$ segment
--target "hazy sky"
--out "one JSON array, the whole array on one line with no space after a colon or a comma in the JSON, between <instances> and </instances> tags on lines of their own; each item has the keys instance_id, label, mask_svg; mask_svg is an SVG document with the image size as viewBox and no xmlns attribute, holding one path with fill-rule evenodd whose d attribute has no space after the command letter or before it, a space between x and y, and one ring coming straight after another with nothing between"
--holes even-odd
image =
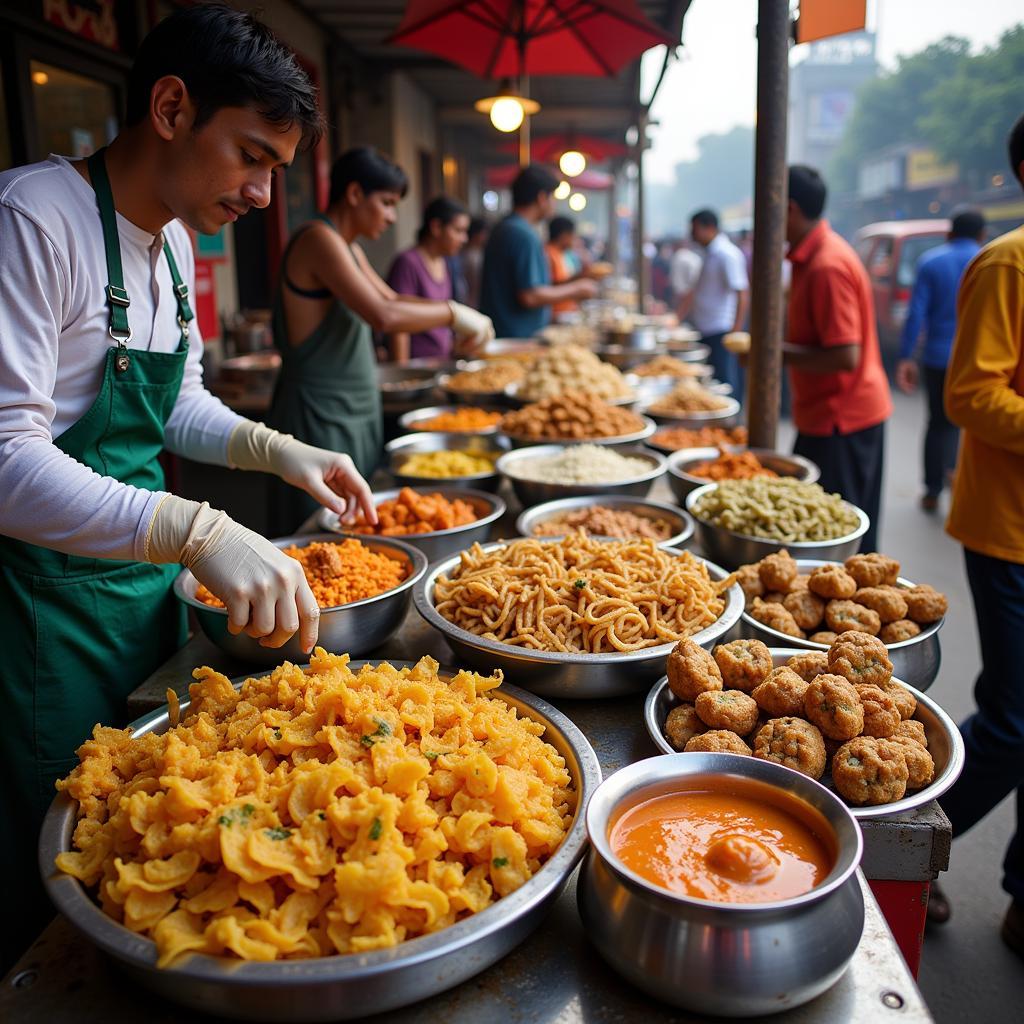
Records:
<instances>
[{"instance_id":1,"label":"hazy sky","mask_svg":"<svg viewBox=\"0 0 1024 1024\"><path fill-rule=\"evenodd\" d=\"M696 140L704 134L726 131L735 124L753 124L756 94L756 42L754 36L757 0L694 0L684 22L682 56L670 66L651 113L661 124L648 130L653 143L645 158L645 175L648 181L671 182L675 163L696 156ZM1001 32L1024 19L1024 5L1018 0L868 0L868 28L877 32L878 55L883 65L892 66L898 55L915 52L948 34L966 37L975 49L996 42ZM644 59L645 96L649 94L662 64L663 49L650 52ZM799 48L793 50L793 59L799 59Z\"/></svg>"}]
</instances>

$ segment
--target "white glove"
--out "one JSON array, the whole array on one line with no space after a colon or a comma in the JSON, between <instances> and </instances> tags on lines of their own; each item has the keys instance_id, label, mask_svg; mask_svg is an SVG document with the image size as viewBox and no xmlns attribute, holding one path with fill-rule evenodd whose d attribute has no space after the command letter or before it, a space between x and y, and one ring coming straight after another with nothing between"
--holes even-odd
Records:
<instances>
[{"instance_id":1,"label":"white glove","mask_svg":"<svg viewBox=\"0 0 1024 1024\"><path fill-rule=\"evenodd\" d=\"M311 651L318 637L319 608L300 564L258 534L233 521L225 512L170 494L158 506L150 524L145 553L147 561L155 563L181 562L227 606L229 631L235 635L244 631L266 647L280 647L299 629L302 651Z\"/></svg>"},{"instance_id":2,"label":"white glove","mask_svg":"<svg viewBox=\"0 0 1024 1024\"><path fill-rule=\"evenodd\" d=\"M377 516L370 489L348 455L311 446L253 421L243 420L234 430L228 442L228 459L231 465L246 470L256 470L272 473L286 482L304 490L324 506L337 513L345 525L352 524L361 510L367 524L377 524Z\"/></svg>"},{"instance_id":3,"label":"white glove","mask_svg":"<svg viewBox=\"0 0 1024 1024\"><path fill-rule=\"evenodd\" d=\"M480 345L494 338L495 334L493 324L490 318L474 309L458 302L448 301L448 305L452 315L452 328L456 336L460 338L465 338L475 345Z\"/></svg>"}]
</instances>

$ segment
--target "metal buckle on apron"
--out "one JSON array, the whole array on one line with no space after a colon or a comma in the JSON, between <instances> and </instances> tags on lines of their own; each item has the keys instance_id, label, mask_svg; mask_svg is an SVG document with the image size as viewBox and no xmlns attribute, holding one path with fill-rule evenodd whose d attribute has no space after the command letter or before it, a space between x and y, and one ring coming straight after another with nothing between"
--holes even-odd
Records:
<instances>
[{"instance_id":1,"label":"metal buckle on apron","mask_svg":"<svg viewBox=\"0 0 1024 1024\"><path fill-rule=\"evenodd\" d=\"M120 335L115 333L113 327L108 327L108 333L117 345L118 351L114 359L115 369L119 372L124 373L129 369L131 362L128 352L128 343L132 337L132 329L129 327L127 335Z\"/></svg>"}]
</instances>

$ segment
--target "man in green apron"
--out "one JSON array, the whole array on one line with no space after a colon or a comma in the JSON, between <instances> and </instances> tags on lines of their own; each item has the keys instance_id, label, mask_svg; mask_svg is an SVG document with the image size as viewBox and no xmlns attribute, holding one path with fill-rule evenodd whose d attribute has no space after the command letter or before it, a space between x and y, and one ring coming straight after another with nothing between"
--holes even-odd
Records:
<instances>
[{"instance_id":1,"label":"man in green apron","mask_svg":"<svg viewBox=\"0 0 1024 1024\"><path fill-rule=\"evenodd\" d=\"M220 6L188 8L163 21L141 45L129 82L127 127L107 148L76 164L59 157L0 174L0 449L0 698L4 704L0 750L0 811L7 835L0 856L8 920L0 966L8 966L32 939L48 913L34 853L39 823L54 794L54 782L76 764L75 751L96 724L124 725L126 696L186 639L183 609L169 590L181 563L227 603L230 628L277 647L299 629L306 650L316 641L318 609L300 567L263 538L206 505L167 494L157 456L163 448L207 462L273 473L348 517L360 508L375 519L368 488L346 455L310 447L232 413L203 389L199 362L202 350L188 296L193 264L190 238L179 220L200 232L214 232L250 208L269 203L271 175L289 163L299 145L315 141L322 127L313 89L291 53L254 18Z\"/></svg>"}]
</instances>

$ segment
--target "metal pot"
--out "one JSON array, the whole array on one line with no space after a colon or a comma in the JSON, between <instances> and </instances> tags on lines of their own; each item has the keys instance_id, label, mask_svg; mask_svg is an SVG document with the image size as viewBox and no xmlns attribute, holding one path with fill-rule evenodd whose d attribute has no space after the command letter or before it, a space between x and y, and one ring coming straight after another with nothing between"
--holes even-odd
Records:
<instances>
[{"instance_id":1,"label":"metal pot","mask_svg":"<svg viewBox=\"0 0 1024 1024\"><path fill-rule=\"evenodd\" d=\"M631 764L606 780L592 798L586 816L591 845L582 870L578 891L579 908L587 934L609 964L635 985L663 1001L699 1014L739 1017L779 1012L804 1004L832 986L845 971L861 939L864 922L864 900L856 874L862 851L861 829L840 800L817 782L772 762L734 754L686 753L659 756ZM682 781L703 777L726 776L760 781L807 802L824 816L833 831L837 853L834 867L822 884L800 896L769 903L726 904L688 897L662 889L625 867L611 849L608 832L620 813L642 800L671 791Z\"/></svg>"},{"instance_id":2,"label":"metal pot","mask_svg":"<svg viewBox=\"0 0 1024 1024\"><path fill-rule=\"evenodd\" d=\"M706 478L690 474L687 469L698 464L716 459L720 453L719 448L680 449L668 457L668 482L676 498L683 503L691 491L703 486L710 481ZM805 482L816 482L820 477L820 470L818 466L804 457L768 449L750 448L750 452L767 468L782 476L793 477Z\"/></svg>"},{"instance_id":3,"label":"metal pot","mask_svg":"<svg viewBox=\"0 0 1024 1024\"><path fill-rule=\"evenodd\" d=\"M412 454L442 451L460 451L488 456L496 461L498 456L509 449L508 441L497 435L427 432L419 432L394 439L385 446L388 470L397 484L414 487L449 486L459 485L496 492L502 479L495 468L490 471L458 477L430 478L403 473L403 466Z\"/></svg>"}]
</instances>

